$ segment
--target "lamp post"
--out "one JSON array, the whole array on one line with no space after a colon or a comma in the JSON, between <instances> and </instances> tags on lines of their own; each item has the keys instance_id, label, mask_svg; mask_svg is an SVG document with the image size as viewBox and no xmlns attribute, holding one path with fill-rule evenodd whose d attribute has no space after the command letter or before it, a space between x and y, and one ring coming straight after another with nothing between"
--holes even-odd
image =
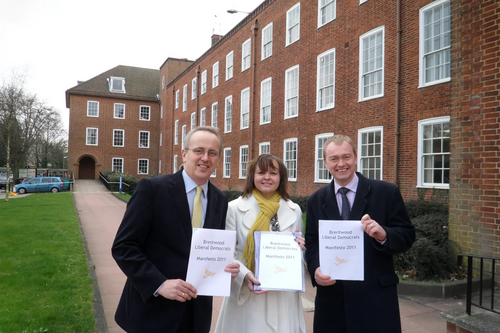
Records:
<instances>
[{"instance_id":1,"label":"lamp post","mask_svg":"<svg viewBox=\"0 0 500 333\"><path fill-rule=\"evenodd\" d=\"M227 13L233 14L237 13L250 14L250 12L241 11L233 9L230 9L226 11L229 12Z\"/></svg>"}]
</instances>

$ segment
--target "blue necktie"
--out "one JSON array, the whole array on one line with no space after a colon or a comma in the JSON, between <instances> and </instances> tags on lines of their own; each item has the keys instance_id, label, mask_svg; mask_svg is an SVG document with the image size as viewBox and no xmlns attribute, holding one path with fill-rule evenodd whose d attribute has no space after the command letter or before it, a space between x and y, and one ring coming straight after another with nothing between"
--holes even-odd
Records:
<instances>
[{"instance_id":1,"label":"blue necktie","mask_svg":"<svg viewBox=\"0 0 500 333\"><path fill-rule=\"evenodd\" d=\"M348 199L346 193L351 190L347 189L349 188L342 187L337 191L340 192L342 199L342 212L341 214L342 220L349 220L350 216L350 207Z\"/></svg>"}]
</instances>

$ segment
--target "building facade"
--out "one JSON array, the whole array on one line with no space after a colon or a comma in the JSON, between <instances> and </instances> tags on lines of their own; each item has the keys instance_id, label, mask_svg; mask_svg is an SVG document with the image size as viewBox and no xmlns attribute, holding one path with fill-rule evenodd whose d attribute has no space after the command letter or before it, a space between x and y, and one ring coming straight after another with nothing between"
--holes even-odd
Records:
<instances>
[{"instance_id":1,"label":"building facade","mask_svg":"<svg viewBox=\"0 0 500 333\"><path fill-rule=\"evenodd\" d=\"M192 128L201 124L216 126L222 131L225 146L220 164L211 181L224 190L242 190L248 161L264 152L280 156L288 167L291 195L308 195L331 181L322 161L323 143L327 137L339 133L349 135L358 145L358 171L369 177L397 183L406 200L439 195L450 200L450 237L463 252L494 256L500 254L500 126L500 79L499 2L472 0L365 0L356 1L324 0L266 0L256 9L160 91L162 107L172 113L161 122L161 132L168 141L160 151L163 173L178 171L181 163L182 138ZM176 59L168 59L160 69L160 76L168 75L168 63L175 63Z\"/></svg>"},{"instance_id":2,"label":"building facade","mask_svg":"<svg viewBox=\"0 0 500 333\"><path fill-rule=\"evenodd\" d=\"M223 134L225 146L222 162L212 180L221 188L241 190L245 179L247 162L264 151L280 156L288 167L291 194L307 196L332 180L322 161L323 143L328 136L340 133L349 135L358 145L358 170L369 177L398 183L406 198L416 198L420 190L449 189L450 130L450 41L451 19L450 1L387 1L269 0L264 2L238 25L165 87L161 92L162 106L174 115L162 120L161 130L166 138L172 138L172 153L162 165L163 172L168 173L177 170L181 160L182 138L190 129L201 124L217 126ZM421 37L421 29L427 31L427 37ZM167 75L162 66L161 75Z\"/></svg>"},{"instance_id":3,"label":"building facade","mask_svg":"<svg viewBox=\"0 0 500 333\"><path fill-rule=\"evenodd\" d=\"M68 155L68 171L72 173L76 179L98 179L99 172L112 171L129 174L139 178L147 176L157 175L159 171L158 158L158 152L161 136L159 129L161 116L158 92L159 70L147 69L125 66L118 66L105 72L66 91L66 105L70 109L69 124Z\"/></svg>"}]
</instances>

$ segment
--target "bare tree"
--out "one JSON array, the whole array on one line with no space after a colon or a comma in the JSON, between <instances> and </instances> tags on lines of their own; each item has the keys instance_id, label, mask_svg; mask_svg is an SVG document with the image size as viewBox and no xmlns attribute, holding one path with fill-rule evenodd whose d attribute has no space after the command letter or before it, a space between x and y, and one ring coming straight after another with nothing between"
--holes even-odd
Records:
<instances>
[{"instance_id":1,"label":"bare tree","mask_svg":"<svg viewBox=\"0 0 500 333\"><path fill-rule=\"evenodd\" d=\"M0 88L0 134L6 150L7 172L12 168L14 177L18 177L20 168L25 165L28 157L29 150L33 145L51 125L60 121L60 116L53 108L46 106L43 102L39 101L36 95L27 93L24 89L24 76L13 75L13 79L6 83L4 82ZM8 202L10 184L7 177L7 183L5 199Z\"/></svg>"}]
</instances>

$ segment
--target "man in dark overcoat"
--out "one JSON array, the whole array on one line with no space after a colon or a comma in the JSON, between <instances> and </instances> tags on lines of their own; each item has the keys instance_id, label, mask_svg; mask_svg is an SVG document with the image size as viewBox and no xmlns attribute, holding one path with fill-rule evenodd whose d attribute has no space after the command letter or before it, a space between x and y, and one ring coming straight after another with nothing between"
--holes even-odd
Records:
<instances>
[{"instance_id":1,"label":"man in dark overcoat","mask_svg":"<svg viewBox=\"0 0 500 333\"><path fill-rule=\"evenodd\" d=\"M208 181L219 161L223 145L218 129L210 127L198 127L186 135L182 152L184 168L176 173L141 180L127 206L125 214L112 247L112 254L118 265L127 277L126 283L115 316L116 323L129 333L206 333L210 331L212 312L212 296L197 296L196 288L185 281L187 272L193 226L192 221L197 186L202 188L198 205L201 209L198 220L203 228L224 229L228 203L224 194ZM225 269L235 277L239 271L239 265L231 263Z\"/></svg>"},{"instance_id":2,"label":"man in dark overcoat","mask_svg":"<svg viewBox=\"0 0 500 333\"><path fill-rule=\"evenodd\" d=\"M324 145L324 162L333 178L330 184L315 192L307 201L306 236L306 259L312 282L317 289L315 301L314 333L401 333L401 327L397 288L399 280L394 270L393 255L408 250L415 240L415 232L408 215L403 199L397 186L386 182L369 179L356 172L357 166L356 145L347 135L335 135L327 140ZM318 220L343 220L361 220L364 233L364 281L333 281L330 276L321 273L319 258Z\"/></svg>"}]
</instances>

